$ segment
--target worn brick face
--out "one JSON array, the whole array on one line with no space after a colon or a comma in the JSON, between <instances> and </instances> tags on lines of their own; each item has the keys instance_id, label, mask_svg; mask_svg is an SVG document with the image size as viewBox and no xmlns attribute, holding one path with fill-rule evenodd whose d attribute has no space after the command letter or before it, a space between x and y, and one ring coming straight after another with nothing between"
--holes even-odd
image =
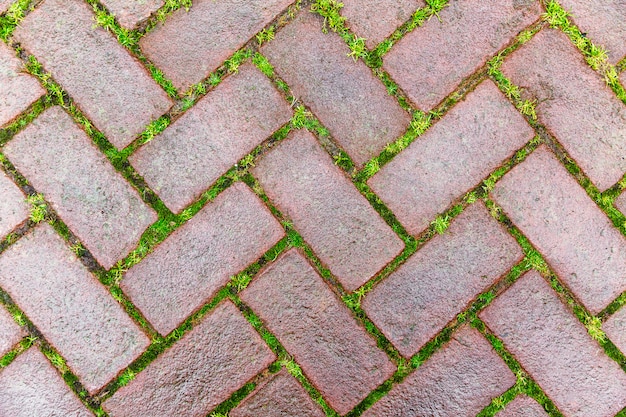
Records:
<instances>
[{"instance_id":1,"label":"worn brick face","mask_svg":"<svg viewBox=\"0 0 626 417\"><path fill-rule=\"evenodd\" d=\"M514 399L514 400L507 404L504 410L496 414L496 417L549 417L546 411L533 399L524 395L520 395Z\"/></svg>"},{"instance_id":2,"label":"worn brick face","mask_svg":"<svg viewBox=\"0 0 626 417\"><path fill-rule=\"evenodd\" d=\"M29 212L28 204L26 203L24 194L20 190L4 173L0 171L0 239L3 238L17 226L28 218Z\"/></svg>"},{"instance_id":3,"label":"worn brick face","mask_svg":"<svg viewBox=\"0 0 626 417\"><path fill-rule=\"evenodd\" d=\"M140 22L146 19L164 4L164 0L102 0L102 4L116 17L120 25L128 29L132 29Z\"/></svg>"},{"instance_id":4,"label":"worn brick face","mask_svg":"<svg viewBox=\"0 0 626 417\"><path fill-rule=\"evenodd\" d=\"M609 338L623 353L626 352L626 308L621 308L603 324L603 329Z\"/></svg>"},{"instance_id":5,"label":"worn brick face","mask_svg":"<svg viewBox=\"0 0 626 417\"><path fill-rule=\"evenodd\" d=\"M0 305L0 358L3 356L19 342L24 335L24 333L20 327L16 323L8 312Z\"/></svg>"}]
</instances>

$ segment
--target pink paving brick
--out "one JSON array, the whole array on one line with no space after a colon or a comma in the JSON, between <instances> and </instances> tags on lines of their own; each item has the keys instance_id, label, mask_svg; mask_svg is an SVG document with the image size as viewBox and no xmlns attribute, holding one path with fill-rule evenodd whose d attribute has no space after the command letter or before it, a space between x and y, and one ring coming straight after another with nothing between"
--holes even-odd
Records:
<instances>
[{"instance_id":1,"label":"pink paving brick","mask_svg":"<svg viewBox=\"0 0 626 417\"><path fill-rule=\"evenodd\" d=\"M229 414L230 417L290 417L294 416L303 417L324 417L325 415L321 408L313 402L307 393L294 377L283 370L261 386L233 410Z\"/></svg>"},{"instance_id":2,"label":"pink paving brick","mask_svg":"<svg viewBox=\"0 0 626 417\"><path fill-rule=\"evenodd\" d=\"M614 94L599 75L587 66L583 56L563 32L547 29L540 32L530 41L508 58L502 66L502 71L514 83L526 90L528 95L537 100L537 113L540 122L544 124L562 144L583 170L602 192L619 180L626 170L626 143L623 139L626 135L626 107Z\"/></svg>"},{"instance_id":3,"label":"pink paving brick","mask_svg":"<svg viewBox=\"0 0 626 417\"><path fill-rule=\"evenodd\" d=\"M626 192L622 192L615 200L614 203L615 207L623 213L626 213Z\"/></svg>"},{"instance_id":4,"label":"pink paving brick","mask_svg":"<svg viewBox=\"0 0 626 417\"><path fill-rule=\"evenodd\" d=\"M203 417L271 363L276 358L259 336L230 301L225 301L220 305L179 341L155 360L132 381L104 403L105 410L113 417L167 417L176 416Z\"/></svg>"},{"instance_id":5,"label":"pink paving brick","mask_svg":"<svg viewBox=\"0 0 626 417\"><path fill-rule=\"evenodd\" d=\"M534 270L524 275L479 315L539 385L564 415L574 417L611 417L626 406L626 375L620 367L605 354L601 346L590 337L585 328L563 303L545 280Z\"/></svg>"},{"instance_id":6,"label":"pink paving brick","mask_svg":"<svg viewBox=\"0 0 626 417\"><path fill-rule=\"evenodd\" d=\"M603 324L603 329L609 338L622 352L626 352L626 308L621 308Z\"/></svg>"},{"instance_id":7,"label":"pink paving brick","mask_svg":"<svg viewBox=\"0 0 626 417\"><path fill-rule=\"evenodd\" d=\"M107 270L135 247L145 229L157 219L157 214L142 201L137 191L129 185L72 119L61 107L54 107L47 110L9 142L4 149L8 158L39 192L43 193L62 219Z\"/></svg>"},{"instance_id":8,"label":"pink paving brick","mask_svg":"<svg viewBox=\"0 0 626 417\"><path fill-rule=\"evenodd\" d=\"M540 17L540 8L539 1L527 0L495 0L491 1L473 0L464 1L452 0L439 14L439 18L431 18L424 25L405 36L384 58L384 67L417 106L424 111L429 111L451 93L460 82L486 63L488 59L509 43L515 35Z\"/></svg>"},{"instance_id":9,"label":"pink paving brick","mask_svg":"<svg viewBox=\"0 0 626 417\"><path fill-rule=\"evenodd\" d=\"M18 356L7 368L0 370L0 415L15 417L86 417L93 416L66 384L62 378L43 355L33 346L27 351Z\"/></svg>"},{"instance_id":10,"label":"pink paving brick","mask_svg":"<svg viewBox=\"0 0 626 417\"><path fill-rule=\"evenodd\" d=\"M392 142L404 133L410 121L410 117L387 92L383 84L373 75L368 67L361 61L356 62L348 56L350 50L340 37L334 33L322 34L322 18L305 10L292 22L278 33L275 40L262 47L262 52L275 67L277 74L283 78L291 88L295 96L303 100L329 130L337 142L359 166L381 152L386 144Z\"/></svg>"},{"instance_id":11,"label":"pink paving brick","mask_svg":"<svg viewBox=\"0 0 626 417\"><path fill-rule=\"evenodd\" d=\"M560 278L586 307L595 315L626 289L626 277L622 271L626 270L626 243L623 237L606 216L546 147L541 146L522 163L511 170L494 188L492 196L517 227L521 230L543 255Z\"/></svg>"},{"instance_id":12,"label":"pink paving brick","mask_svg":"<svg viewBox=\"0 0 626 417\"><path fill-rule=\"evenodd\" d=\"M122 369L130 364L149 345L149 340L125 313L123 309L97 280L78 260L65 243L48 224L42 224L11 246L0 255L0 285L66 360L68 364L89 392L94 393L113 378Z\"/></svg>"},{"instance_id":13,"label":"pink paving brick","mask_svg":"<svg viewBox=\"0 0 626 417\"><path fill-rule=\"evenodd\" d=\"M27 109L29 105L45 93L45 91L40 85L37 79L25 73L22 62L15 56L15 52L4 43L0 42L0 98L0 127L6 124ZM2 4L0 1L0 13L2 10Z\"/></svg>"},{"instance_id":14,"label":"pink paving brick","mask_svg":"<svg viewBox=\"0 0 626 417\"><path fill-rule=\"evenodd\" d=\"M139 62L132 58L128 51L118 43L113 34L95 25L94 16L89 5L79 0L45 0L23 20L14 32L14 36L24 49L35 56L74 100L77 105L94 124L118 148L125 147L153 120L162 115L173 104Z\"/></svg>"},{"instance_id":15,"label":"pink paving brick","mask_svg":"<svg viewBox=\"0 0 626 417\"><path fill-rule=\"evenodd\" d=\"M542 406L537 403L534 399L523 395L518 395L514 400L507 404L504 410L496 414L496 417L549 417L549 416Z\"/></svg>"},{"instance_id":16,"label":"pink paving brick","mask_svg":"<svg viewBox=\"0 0 626 417\"><path fill-rule=\"evenodd\" d=\"M421 0L385 0L374 2L363 0L341 0L344 6L341 10L341 14L347 18L347 26L358 36L366 38L366 46L371 49L386 38L393 33L395 29L406 21L409 20L418 7L422 7L425 3Z\"/></svg>"},{"instance_id":17,"label":"pink paving brick","mask_svg":"<svg viewBox=\"0 0 626 417\"><path fill-rule=\"evenodd\" d=\"M0 0L0 13L2 13L6 11L10 6L13 2L12 0Z\"/></svg>"},{"instance_id":18,"label":"pink paving brick","mask_svg":"<svg viewBox=\"0 0 626 417\"><path fill-rule=\"evenodd\" d=\"M404 380L401 384L394 387L388 394L363 413L362 417L473 417L491 402L492 398L501 394L514 384L516 380L513 374L484 337L473 328L463 327L452 335L452 340Z\"/></svg>"},{"instance_id":19,"label":"pink paving brick","mask_svg":"<svg viewBox=\"0 0 626 417\"><path fill-rule=\"evenodd\" d=\"M238 73L228 78L161 134L130 157L130 161L171 210L178 212L197 198L216 180L238 161L289 120L292 113L290 107L262 73L251 64L241 66Z\"/></svg>"},{"instance_id":20,"label":"pink paving brick","mask_svg":"<svg viewBox=\"0 0 626 417\"><path fill-rule=\"evenodd\" d=\"M6 354L10 350L19 342L24 335L24 333L20 327L16 323L6 309L0 305L0 358Z\"/></svg>"},{"instance_id":21,"label":"pink paving brick","mask_svg":"<svg viewBox=\"0 0 626 417\"><path fill-rule=\"evenodd\" d=\"M241 295L242 300L252 308L302 368L303 372L320 391L331 406L341 414L345 414L365 398L368 393L393 374L395 367L383 352L377 348L376 343L357 323L348 310L298 251L293 248L260 274Z\"/></svg>"},{"instance_id":22,"label":"pink paving brick","mask_svg":"<svg viewBox=\"0 0 626 417\"><path fill-rule=\"evenodd\" d=\"M403 243L356 189L318 144L313 136L306 130L293 131L277 148L266 154L252 171L263 187L268 196L293 223L321 260L348 290L354 290L363 284L403 250Z\"/></svg>"},{"instance_id":23,"label":"pink paving brick","mask_svg":"<svg viewBox=\"0 0 626 417\"><path fill-rule=\"evenodd\" d=\"M375 192L395 214L398 219L414 236L426 229L439 213L443 212L470 189L476 186L504 161L533 137L533 130L490 80L483 83L463 101L448 112L445 117L420 137L369 180L369 184Z\"/></svg>"},{"instance_id":24,"label":"pink paving brick","mask_svg":"<svg viewBox=\"0 0 626 417\"><path fill-rule=\"evenodd\" d=\"M193 84L200 82L216 69L229 57L260 31L293 2L293 0L199 0L194 2L188 12L181 8L141 39L140 43L143 53L170 78L177 89L186 90Z\"/></svg>"},{"instance_id":25,"label":"pink paving brick","mask_svg":"<svg viewBox=\"0 0 626 417\"><path fill-rule=\"evenodd\" d=\"M570 18L573 22L596 46L600 46L607 50L610 62L615 63L626 55L626 15L626 7L623 0L559 0L559 4L572 15Z\"/></svg>"},{"instance_id":26,"label":"pink paving brick","mask_svg":"<svg viewBox=\"0 0 626 417\"><path fill-rule=\"evenodd\" d=\"M377 325L403 356L410 357L435 335L476 297L510 269L524 255L515 240L491 216L481 202L469 207L455 219L445 234L433 238L403 265L378 285L364 298L363 307L370 319Z\"/></svg>"},{"instance_id":27,"label":"pink paving brick","mask_svg":"<svg viewBox=\"0 0 626 417\"><path fill-rule=\"evenodd\" d=\"M122 288L134 303L161 334L168 334L184 321L191 313L209 300L234 275L259 258L285 234L282 228L251 190L242 183L237 183L225 191L201 210L198 214L166 240L140 263L129 270L121 284Z\"/></svg>"},{"instance_id":28,"label":"pink paving brick","mask_svg":"<svg viewBox=\"0 0 626 417\"><path fill-rule=\"evenodd\" d=\"M164 5L164 0L102 0L102 4L114 15L115 15L120 25L128 29L133 29L140 22L145 20L154 12Z\"/></svg>"},{"instance_id":29,"label":"pink paving brick","mask_svg":"<svg viewBox=\"0 0 626 417\"><path fill-rule=\"evenodd\" d=\"M29 207L25 200L25 196L21 191L4 173L0 171L0 239L2 239L17 226L28 218L29 214Z\"/></svg>"}]
</instances>

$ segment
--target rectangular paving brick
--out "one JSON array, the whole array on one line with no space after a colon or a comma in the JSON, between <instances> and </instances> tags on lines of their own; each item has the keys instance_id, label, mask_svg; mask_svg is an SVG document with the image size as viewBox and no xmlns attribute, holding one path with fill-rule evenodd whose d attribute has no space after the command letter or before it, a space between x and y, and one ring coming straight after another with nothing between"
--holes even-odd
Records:
<instances>
[{"instance_id":1,"label":"rectangular paving brick","mask_svg":"<svg viewBox=\"0 0 626 417\"><path fill-rule=\"evenodd\" d=\"M79 261L53 229L46 223L34 229L31 233L23 237L0 255L0 285L63 357L88 391L94 393L113 378L122 369L130 364L149 345L149 340L125 313L123 309L97 280Z\"/></svg>"},{"instance_id":2,"label":"rectangular paving brick","mask_svg":"<svg viewBox=\"0 0 626 417\"><path fill-rule=\"evenodd\" d=\"M25 196L17 186L0 170L0 239L2 239L16 227L28 218L29 214L29 207L25 200Z\"/></svg>"},{"instance_id":3,"label":"rectangular paving brick","mask_svg":"<svg viewBox=\"0 0 626 417\"><path fill-rule=\"evenodd\" d=\"M5 308L0 305L0 358L6 354L10 350L21 340L25 333L17 324Z\"/></svg>"},{"instance_id":4,"label":"rectangular paving brick","mask_svg":"<svg viewBox=\"0 0 626 417\"><path fill-rule=\"evenodd\" d=\"M626 406L626 375L619 365L607 356L600 345L591 338L585 328L561 301L546 281L534 270L524 275L482 312L480 316L551 399L564 415L574 417L611 417Z\"/></svg>"},{"instance_id":5,"label":"rectangular paving brick","mask_svg":"<svg viewBox=\"0 0 626 417\"><path fill-rule=\"evenodd\" d=\"M242 183L237 183L221 194L160 245L140 263L129 270L120 286L145 316L161 334L168 334L184 321L191 313L209 300L233 276L255 261L274 245L284 234L282 227L250 189Z\"/></svg>"},{"instance_id":6,"label":"rectangular paving brick","mask_svg":"<svg viewBox=\"0 0 626 417\"><path fill-rule=\"evenodd\" d=\"M10 6L13 2L12 0L0 0L0 13L2 13L6 11Z\"/></svg>"},{"instance_id":7,"label":"rectangular paving brick","mask_svg":"<svg viewBox=\"0 0 626 417\"><path fill-rule=\"evenodd\" d=\"M196 0L188 11L182 8L171 15L140 40L140 45L144 54L171 79L175 87L180 90L186 90L193 84L200 82L216 69L229 57L284 10L294 0Z\"/></svg>"},{"instance_id":8,"label":"rectangular paving brick","mask_svg":"<svg viewBox=\"0 0 626 417\"><path fill-rule=\"evenodd\" d=\"M395 386L388 394L363 413L362 417L473 417L491 402L492 398L501 394L513 385L516 381L515 377L503 361L495 352L487 340L476 330L465 326L452 335L451 341L437 352L399 385Z\"/></svg>"},{"instance_id":9,"label":"rectangular paving brick","mask_svg":"<svg viewBox=\"0 0 626 417\"><path fill-rule=\"evenodd\" d=\"M370 319L377 325L403 356L409 357L413 355L471 302L477 296L488 288L522 258L523 254L516 242L491 216L481 202L469 207L455 219L444 235L436 236L423 247L404 264L378 285L364 298L363 307Z\"/></svg>"},{"instance_id":10,"label":"rectangular paving brick","mask_svg":"<svg viewBox=\"0 0 626 417\"><path fill-rule=\"evenodd\" d=\"M546 147L541 146L521 164L512 169L494 188L492 196L512 221L528 238L544 256L559 277L585 306L594 314L598 313L626 289L626 277L623 272L626 268L626 242L612 223Z\"/></svg>"},{"instance_id":11,"label":"rectangular paving brick","mask_svg":"<svg viewBox=\"0 0 626 417\"><path fill-rule=\"evenodd\" d=\"M62 378L43 355L43 354L33 347L20 355L6 368L0 371L0 415L14 417L61 417L94 417L83 404L70 389Z\"/></svg>"},{"instance_id":12,"label":"rectangular paving brick","mask_svg":"<svg viewBox=\"0 0 626 417\"><path fill-rule=\"evenodd\" d=\"M316 254L346 288L351 291L362 285L402 251L403 243L356 189L340 169L334 165L329 155L325 153L312 135L306 130L293 131L279 146L264 156L252 171L269 197L293 222L295 227L312 247Z\"/></svg>"},{"instance_id":13,"label":"rectangular paving brick","mask_svg":"<svg viewBox=\"0 0 626 417\"><path fill-rule=\"evenodd\" d=\"M131 162L152 188L172 211L178 212L195 200L213 183L231 167L290 119L292 113L289 106L264 75L251 64L244 64L238 73L229 77L162 133L130 157Z\"/></svg>"},{"instance_id":14,"label":"rectangular paving brick","mask_svg":"<svg viewBox=\"0 0 626 417\"><path fill-rule=\"evenodd\" d=\"M0 97L3 97L0 101L0 127L6 124L26 110L31 104L45 93L45 91L34 77L25 73L23 69L24 65L15 55L14 51L3 42L0 45ZM2 11L2 4L0 1L0 14Z\"/></svg>"},{"instance_id":15,"label":"rectangular paving brick","mask_svg":"<svg viewBox=\"0 0 626 417\"><path fill-rule=\"evenodd\" d=\"M534 399L524 395L520 395L514 399L514 400L507 404L504 410L496 414L497 417L549 417L549 416L542 406L537 403Z\"/></svg>"},{"instance_id":16,"label":"rectangular paving brick","mask_svg":"<svg viewBox=\"0 0 626 417\"><path fill-rule=\"evenodd\" d=\"M602 325L603 329L606 334L609 338L622 352L626 352L626 308L621 308Z\"/></svg>"},{"instance_id":17,"label":"rectangular paving brick","mask_svg":"<svg viewBox=\"0 0 626 417\"><path fill-rule=\"evenodd\" d=\"M339 414L344 415L360 402L372 390L393 374L395 367L383 352L377 348L376 343L357 323L348 310L297 250L292 249L261 273L241 295L242 300L252 308L302 368L304 373L323 395L328 402Z\"/></svg>"},{"instance_id":18,"label":"rectangular paving brick","mask_svg":"<svg viewBox=\"0 0 626 417\"><path fill-rule=\"evenodd\" d=\"M94 15L89 5L79 0L45 0L19 24L14 33L15 38L25 50L35 56L74 100L80 109L108 139L117 148L124 148L141 133L146 125L166 112L173 105L166 93L159 87L139 62L132 57L126 49L119 44L113 34L95 24Z\"/></svg>"},{"instance_id":19,"label":"rectangular paving brick","mask_svg":"<svg viewBox=\"0 0 626 417\"><path fill-rule=\"evenodd\" d=\"M132 29L136 27L138 23L145 20L154 12L164 5L164 0L101 0L102 4L116 17L120 25L128 29Z\"/></svg>"},{"instance_id":20,"label":"rectangular paving brick","mask_svg":"<svg viewBox=\"0 0 626 417\"><path fill-rule=\"evenodd\" d=\"M338 143L359 166L380 153L387 143L392 142L404 133L410 121L410 117L387 92L383 84L376 78L362 61L355 62L347 55L351 51L340 37L334 33L322 34L322 18L304 10L295 20L285 27L276 35L276 39L261 48L262 52L275 67L277 74L283 78L291 88L295 96L303 101L329 130Z\"/></svg>"},{"instance_id":21,"label":"rectangular paving brick","mask_svg":"<svg viewBox=\"0 0 626 417\"><path fill-rule=\"evenodd\" d=\"M614 94L601 77L587 65L583 56L571 42L566 35L557 30L546 29L541 31L531 40L507 59L502 67L502 71L513 82L526 90L527 95L537 100L536 111L540 122L544 124L577 162L582 169L602 192L619 180L626 170L626 107Z\"/></svg>"},{"instance_id":22,"label":"rectangular paving brick","mask_svg":"<svg viewBox=\"0 0 626 417\"><path fill-rule=\"evenodd\" d=\"M111 417L170 417L175 416L204 417L216 406L227 399L253 377L272 363L275 356L234 305L228 300L220 305L179 341L160 356L127 385L123 387L102 405Z\"/></svg>"},{"instance_id":23,"label":"rectangular paving brick","mask_svg":"<svg viewBox=\"0 0 626 417\"><path fill-rule=\"evenodd\" d=\"M135 247L145 229L158 219L156 213L142 201L138 192L129 185L72 119L62 108L57 106L47 110L9 142L4 148L5 155L39 192L43 193L62 219L107 270Z\"/></svg>"},{"instance_id":24,"label":"rectangular paving brick","mask_svg":"<svg viewBox=\"0 0 626 417\"><path fill-rule=\"evenodd\" d=\"M534 134L532 129L492 82L487 80L447 113L445 117L385 166L368 181L373 190L393 212L410 233L416 235L425 230L438 214L444 211L469 190L477 185L518 149L531 140Z\"/></svg>"},{"instance_id":25,"label":"rectangular paving brick","mask_svg":"<svg viewBox=\"0 0 626 417\"><path fill-rule=\"evenodd\" d=\"M400 40L385 57L383 66L417 106L424 111L431 110L455 89L460 82L486 63L488 59L504 47L524 28L532 23L540 17L540 2L532 0L495 0L487 2L482 0L471 0L465 1L453 0L438 14L438 18L432 18Z\"/></svg>"}]
</instances>

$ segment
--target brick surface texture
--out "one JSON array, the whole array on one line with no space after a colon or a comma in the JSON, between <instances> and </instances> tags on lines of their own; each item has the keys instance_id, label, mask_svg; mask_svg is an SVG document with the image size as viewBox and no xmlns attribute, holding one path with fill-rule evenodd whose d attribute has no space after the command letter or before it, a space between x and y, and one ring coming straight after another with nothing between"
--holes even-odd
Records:
<instances>
[{"instance_id":1,"label":"brick surface texture","mask_svg":"<svg viewBox=\"0 0 626 417\"><path fill-rule=\"evenodd\" d=\"M3 238L17 226L28 218L29 212L28 206L25 200L25 196L15 184L4 174L0 172L0 196L3 196L0 200L0 238Z\"/></svg>"},{"instance_id":2,"label":"brick surface texture","mask_svg":"<svg viewBox=\"0 0 626 417\"><path fill-rule=\"evenodd\" d=\"M17 325L10 314L5 309L0 309L0 357L7 353L10 350L19 342L23 335L21 328Z\"/></svg>"},{"instance_id":3,"label":"brick surface texture","mask_svg":"<svg viewBox=\"0 0 626 417\"><path fill-rule=\"evenodd\" d=\"M514 400L507 404L505 410L495 415L498 417L547 417L549 416L542 406L537 403L533 398L521 395L514 399Z\"/></svg>"},{"instance_id":4,"label":"brick surface texture","mask_svg":"<svg viewBox=\"0 0 626 417\"><path fill-rule=\"evenodd\" d=\"M626 309L622 308L605 322L603 326L603 329L609 338L622 352L626 352Z\"/></svg>"},{"instance_id":5,"label":"brick surface texture","mask_svg":"<svg viewBox=\"0 0 626 417\"><path fill-rule=\"evenodd\" d=\"M154 12L164 4L164 0L143 0L139 1L133 0L103 0L102 3L113 15L115 15L120 25L128 29L132 29L140 22L146 19Z\"/></svg>"}]
</instances>

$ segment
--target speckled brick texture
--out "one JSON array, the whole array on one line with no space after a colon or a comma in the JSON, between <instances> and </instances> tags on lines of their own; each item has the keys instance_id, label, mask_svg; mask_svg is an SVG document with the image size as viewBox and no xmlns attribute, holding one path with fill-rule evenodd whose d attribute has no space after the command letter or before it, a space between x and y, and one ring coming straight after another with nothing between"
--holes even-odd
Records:
<instances>
[{"instance_id":1,"label":"speckled brick texture","mask_svg":"<svg viewBox=\"0 0 626 417\"><path fill-rule=\"evenodd\" d=\"M0 357L16 346L24 334L23 330L17 324L9 313L4 309L0 307Z\"/></svg>"},{"instance_id":2,"label":"speckled brick texture","mask_svg":"<svg viewBox=\"0 0 626 417\"><path fill-rule=\"evenodd\" d=\"M154 12L164 4L164 0L103 0L102 3L117 19L120 25L128 29L132 29L140 22L145 20Z\"/></svg>"},{"instance_id":3,"label":"speckled brick texture","mask_svg":"<svg viewBox=\"0 0 626 417\"><path fill-rule=\"evenodd\" d=\"M0 238L3 238L17 226L28 218L29 214L29 209L25 199L27 198L21 191L5 174L0 172L0 196L3 196L0 200Z\"/></svg>"},{"instance_id":4,"label":"speckled brick texture","mask_svg":"<svg viewBox=\"0 0 626 417\"><path fill-rule=\"evenodd\" d=\"M549 416L545 409L532 398L524 395L520 395L506 405L506 407L503 411L496 414L497 417L547 417Z\"/></svg>"}]
</instances>

